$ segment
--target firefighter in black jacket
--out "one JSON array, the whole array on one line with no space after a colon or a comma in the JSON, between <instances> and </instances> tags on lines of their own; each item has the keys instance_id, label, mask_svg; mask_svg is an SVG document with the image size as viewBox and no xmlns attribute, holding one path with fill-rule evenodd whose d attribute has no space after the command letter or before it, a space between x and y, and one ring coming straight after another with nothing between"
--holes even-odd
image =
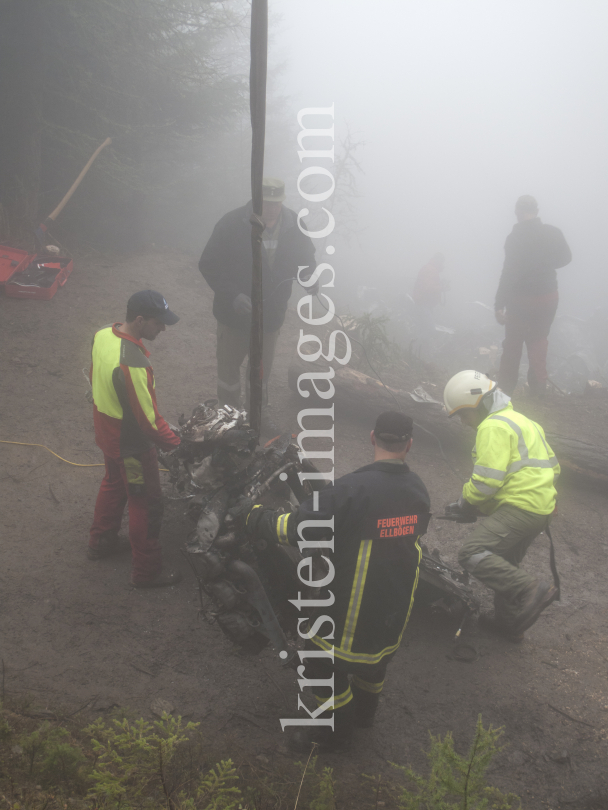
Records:
<instances>
[{"instance_id":1,"label":"firefighter in black jacket","mask_svg":"<svg viewBox=\"0 0 608 810\"><path fill-rule=\"evenodd\" d=\"M289 513L277 513L246 501L236 507L235 517L245 518L248 531L267 540L297 546L302 537L307 541L329 539L332 531L322 527L298 528L304 521L333 521L334 531L333 553L322 550L331 562L335 575L327 590L336 597L330 606L312 609L307 627L312 628L320 615L330 616L334 626L333 633L329 621L314 636L310 631L306 649L332 651L334 656L305 658L307 679L327 679L334 675L333 701L334 731L322 726L312 734L302 734L295 742L305 747L312 739L328 750L342 744L350 735L353 724L371 728L383 686L386 668L400 644L413 604L421 552L418 540L426 531L430 515L430 501L426 486L404 461L412 443L413 420L399 412L387 412L378 417L371 439L374 449L374 462L344 476ZM319 707L333 695L329 687L315 686L312 691Z\"/></svg>"},{"instance_id":2,"label":"firefighter in black jacket","mask_svg":"<svg viewBox=\"0 0 608 810\"><path fill-rule=\"evenodd\" d=\"M250 218L252 214L252 203L227 213L216 225L199 261L199 269L214 293L213 314L217 321L217 348L218 398L220 403L240 407L240 368L249 351L251 319L252 254ZM267 405L267 384L273 362L276 342L285 317L293 280L297 276L299 267L301 280L307 280L315 269L315 252L311 238L300 230L296 213L282 205L285 198L284 182L273 178L263 178L263 218L266 227L262 235L263 319L263 347L264 405ZM313 294L318 288L308 288Z\"/></svg>"}]
</instances>

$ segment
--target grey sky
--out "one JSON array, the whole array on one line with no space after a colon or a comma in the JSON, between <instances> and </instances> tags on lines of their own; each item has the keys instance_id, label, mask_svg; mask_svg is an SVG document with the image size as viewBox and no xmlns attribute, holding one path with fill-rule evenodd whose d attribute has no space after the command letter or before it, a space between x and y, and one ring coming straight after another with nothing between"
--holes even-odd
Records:
<instances>
[{"instance_id":1,"label":"grey sky","mask_svg":"<svg viewBox=\"0 0 608 810\"><path fill-rule=\"evenodd\" d=\"M367 269L394 279L404 273L410 276L438 249L446 253L446 272L452 281L454 302L478 297L492 305L502 261L503 241L514 223L513 204L520 193L534 194L540 203L540 218L562 229L575 255L571 265L559 272L562 308L576 314L608 297L604 230L608 212L607 175L608 3L500 0L375 0L271 0L271 7L281 16L270 59L286 61L283 83L295 116L299 108L336 103L338 131L344 134L346 124L368 144L359 154L366 174L360 180L361 251L352 249L347 258L355 281L364 282ZM299 170L294 143L294 174Z\"/></svg>"}]
</instances>

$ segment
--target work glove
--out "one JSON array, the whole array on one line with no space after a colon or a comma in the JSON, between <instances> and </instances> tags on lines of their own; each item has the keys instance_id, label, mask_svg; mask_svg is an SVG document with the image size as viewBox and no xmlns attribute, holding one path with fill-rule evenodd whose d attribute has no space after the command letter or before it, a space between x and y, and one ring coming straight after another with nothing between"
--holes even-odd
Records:
<instances>
[{"instance_id":1,"label":"work glove","mask_svg":"<svg viewBox=\"0 0 608 810\"><path fill-rule=\"evenodd\" d=\"M460 523L472 523L477 521L477 512L476 508L461 496L461 498L456 502L448 504L445 509L445 518L453 520Z\"/></svg>"},{"instance_id":2,"label":"work glove","mask_svg":"<svg viewBox=\"0 0 608 810\"><path fill-rule=\"evenodd\" d=\"M248 518L250 514L255 507L254 501L250 498L245 496L240 496L235 505L228 510L227 517L231 523L243 528L247 525Z\"/></svg>"},{"instance_id":3,"label":"work glove","mask_svg":"<svg viewBox=\"0 0 608 810\"><path fill-rule=\"evenodd\" d=\"M239 293L233 301L232 305L236 313L240 315L246 315L251 313L252 309L251 298L243 293Z\"/></svg>"},{"instance_id":4,"label":"work glove","mask_svg":"<svg viewBox=\"0 0 608 810\"><path fill-rule=\"evenodd\" d=\"M177 451L179 450L179 446L170 451L167 451L159 449L157 451L158 460L161 466L170 470L177 467L179 465Z\"/></svg>"}]
</instances>

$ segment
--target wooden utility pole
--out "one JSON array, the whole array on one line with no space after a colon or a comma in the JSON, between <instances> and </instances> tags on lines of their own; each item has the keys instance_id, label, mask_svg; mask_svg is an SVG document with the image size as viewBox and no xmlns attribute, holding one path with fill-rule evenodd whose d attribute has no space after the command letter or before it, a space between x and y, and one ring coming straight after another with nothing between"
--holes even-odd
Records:
<instances>
[{"instance_id":1,"label":"wooden utility pole","mask_svg":"<svg viewBox=\"0 0 608 810\"><path fill-rule=\"evenodd\" d=\"M261 418L263 391L263 367L262 363L263 335L262 258L262 236L265 226L262 218L263 196L262 190L264 165L266 98L268 7L267 0L252 0L251 26L250 109L252 130L251 185L253 212L251 217L253 262L252 269L252 315L249 358L250 362L250 425L259 435L261 428Z\"/></svg>"}]
</instances>

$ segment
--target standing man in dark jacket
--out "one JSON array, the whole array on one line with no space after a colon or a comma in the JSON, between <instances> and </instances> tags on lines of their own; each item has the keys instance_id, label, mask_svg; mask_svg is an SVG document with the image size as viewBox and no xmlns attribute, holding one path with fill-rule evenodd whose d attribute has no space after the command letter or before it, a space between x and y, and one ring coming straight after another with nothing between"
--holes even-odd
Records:
<instances>
[{"instance_id":1,"label":"standing man in dark jacket","mask_svg":"<svg viewBox=\"0 0 608 810\"><path fill-rule=\"evenodd\" d=\"M498 386L511 397L517 384L520 360L525 342L529 360L528 382L531 393L540 396L545 393L547 377L546 362L549 332L558 307L558 291L556 270L571 262L571 252L560 230L552 226L542 223L538 216L538 205L535 199L527 194L517 200L515 211L517 221L505 244L505 260L495 302L495 312L498 323L505 326L505 336L498 378Z\"/></svg>"},{"instance_id":2,"label":"standing man in dark jacket","mask_svg":"<svg viewBox=\"0 0 608 810\"><path fill-rule=\"evenodd\" d=\"M430 515L430 499L424 483L404 462L412 443L413 420L401 412L386 412L379 416L370 437L374 452L374 462L340 478L290 513L274 512L246 500L236 507L251 533L271 543L289 544L298 547L300 541L321 543L334 572L331 584L321 590L323 607L313 608L308 623L306 648L312 654L305 657L305 679L313 679L312 691L318 707L332 700L332 707L319 716L334 718L333 732L327 725L293 740L304 748L313 740L329 750L349 741L353 724L366 728L372 727L388 664L399 647L412 608L421 554L419 539L426 531ZM335 688L318 685L321 680L332 679ZM325 527L310 524L324 521Z\"/></svg>"},{"instance_id":3,"label":"standing man in dark jacket","mask_svg":"<svg viewBox=\"0 0 608 810\"><path fill-rule=\"evenodd\" d=\"M240 407L240 368L249 351L251 319L252 253L250 220L253 205L249 204L228 213L217 223L199 261L199 269L214 293L213 313L217 321L217 351L218 397L221 404ZM297 275L299 267L308 267L308 271L302 271L302 277L305 281L315 269L314 248L310 237L304 235L298 226L296 213L282 205L285 198L284 183L279 179L263 178L263 217L266 227L262 237L263 315L264 343L263 348L264 404L268 402L267 387L273 361L276 343L285 315L292 288L292 282Z\"/></svg>"}]
</instances>

